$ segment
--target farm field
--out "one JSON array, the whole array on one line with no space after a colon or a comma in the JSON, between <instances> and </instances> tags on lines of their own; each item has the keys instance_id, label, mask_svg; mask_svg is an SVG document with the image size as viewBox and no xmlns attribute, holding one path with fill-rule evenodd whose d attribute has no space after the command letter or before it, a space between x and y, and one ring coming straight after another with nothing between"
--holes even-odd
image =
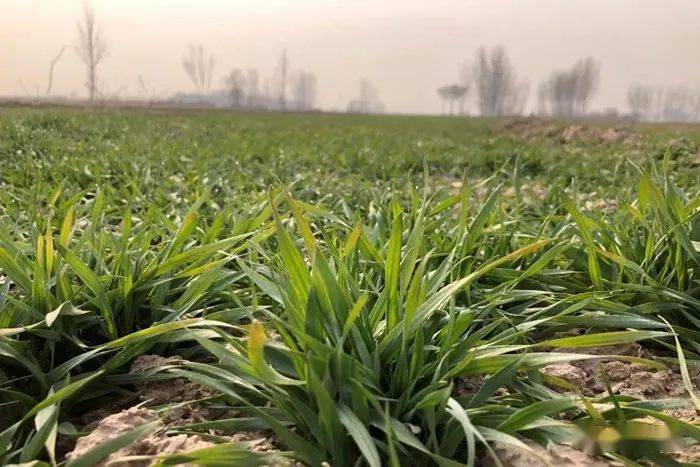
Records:
<instances>
[{"instance_id":1,"label":"farm field","mask_svg":"<svg viewBox=\"0 0 700 467\"><path fill-rule=\"evenodd\" d=\"M1 108L0 123L0 463L43 465L311 465L351 466L684 465L700 460L700 126L350 115Z\"/></svg>"}]
</instances>

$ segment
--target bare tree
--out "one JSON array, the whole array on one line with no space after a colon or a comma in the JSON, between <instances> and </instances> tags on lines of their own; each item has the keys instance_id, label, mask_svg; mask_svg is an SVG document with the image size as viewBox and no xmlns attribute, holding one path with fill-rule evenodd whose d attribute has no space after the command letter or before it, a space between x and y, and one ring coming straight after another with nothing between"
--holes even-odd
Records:
<instances>
[{"instance_id":1,"label":"bare tree","mask_svg":"<svg viewBox=\"0 0 700 467\"><path fill-rule=\"evenodd\" d=\"M628 88L627 99L631 113L638 118L645 120L676 122L683 122L700 121L700 90L691 88L687 83L673 86L655 86L635 85Z\"/></svg>"},{"instance_id":2,"label":"bare tree","mask_svg":"<svg viewBox=\"0 0 700 467\"><path fill-rule=\"evenodd\" d=\"M644 119L650 119L651 117L653 96L654 92L653 88L646 86L636 85L629 88L627 94L627 100L631 111L637 118Z\"/></svg>"},{"instance_id":3,"label":"bare tree","mask_svg":"<svg viewBox=\"0 0 700 467\"><path fill-rule=\"evenodd\" d=\"M22 81L18 83L21 88L26 96L26 97L31 98L36 102L38 102L40 94L39 85L35 83L34 88L35 86L35 92L33 93L32 94Z\"/></svg>"},{"instance_id":4,"label":"bare tree","mask_svg":"<svg viewBox=\"0 0 700 467\"><path fill-rule=\"evenodd\" d=\"M658 121L663 120L663 112L665 93L665 89L662 87L657 87L654 98L654 119Z\"/></svg>"},{"instance_id":5,"label":"bare tree","mask_svg":"<svg viewBox=\"0 0 700 467\"><path fill-rule=\"evenodd\" d=\"M453 85L444 86L438 89L438 94L443 101L443 113L445 109L445 103L447 103L448 111L449 115L455 114L455 110L459 115L464 115L464 104L469 90L469 86L455 84Z\"/></svg>"},{"instance_id":6,"label":"bare tree","mask_svg":"<svg viewBox=\"0 0 700 467\"><path fill-rule=\"evenodd\" d=\"M112 91L106 87L99 89L99 96L106 101L112 101L121 99L123 93L128 90L128 84L123 84L116 89Z\"/></svg>"},{"instance_id":7,"label":"bare tree","mask_svg":"<svg viewBox=\"0 0 700 467\"><path fill-rule=\"evenodd\" d=\"M137 79L141 92L147 101L149 106L151 105L152 101L156 99L157 95L157 91L155 87L149 88L146 83L142 75L138 75Z\"/></svg>"},{"instance_id":8,"label":"bare tree","mask_svg":"<svg viewBox=\"0 0 700 467\"><path fill-rule=\"evenodd\" d=\"M672 122L684 122L694 120L694 108L693 104L694 98L693 93L688 86L680 85L678 86L670 86L665 89L663 93L662 116L662 120Z\"/></svg>"},{"instance_id":9,"label":"bare tree","mask_svg":"<svg viewBox=\"0 0 700 467\"><path fill-rule=\"evenodd\" d=\"M99 94L97 71L98 67L107 54L107 46L101 30L96 22L94 10L86 0L83 4L83 20L77 24L79 36L79 40L75 50L78 55L85 65L87 70L87 79L86 84L90 101L94 100L95 96Z\"/></svg>"},{"instance_id":10,"label":"bare tree","mask_svg":"<svg viewBox=\"0 0 700 467\"><path fill-rule=\"evenodd\" d=\"M575 108L576 82L574 75L569 71L558 71L553 73L540 89L543 94L549 111L552 115L561 117L562 116L569 117L574 115Z\"/></svg>"},{"instance_id":11,"label":"bare tree","mask_svg":"<svg viewBox=\"0 0 700 467\"><path fill-rule=\"evenodd\" d=\"M575 78L575 93L574 100L575 112L578 114L584 114L591 99L597 90L600 73L600 65L593 57L587 57L578 61L573 67L572 71Z\"/></svg>"},{"instance_id":12,"label":"bare tree","mask_svg":"<svg viewBox=\"0 0 700 467\"><path fill-rule=\"evenodd\" d=\"M696 91L693 99L691 99L690 104L691 114L694 121L700 121L700 91Z\"/></svg>"},{"instance_id":13,"label":"bare tree","mask_svg":"<svg viewBox=\"0 0 700 467\"><path fill-rule=\"evenodd\" d=\"M245 79L246 91L245 91L247 99L247 106L251 108L257 105L256 102L260 97L260 84L259 73L257 69L249 69L246 73Z\"/></svg>"},{"instance_id":14,"label":"bare tree","mask_svg":"<svg viewBox=\"0 0 700 467\"><path fill-rule=\"evenodd\" d=\"M379 99L377 89L367 80L360 80L360 90L358 98L351 100L348 104L347 111L353 113L382 113L384 110L384 104Z\"/></svg>"},{"instance_id":15,"label":"bare tree","mask_svg":"<svg viewBox=\"0 0 700 467\"><path fill-rule=\"evenodd\" d=\"M600 67L595 59L588 57L576 62L569 70L555 71L545 83L541 83L537 93L543 107L549 107L549 112L554 115L567 117L585 114L591 99L597 89Z\"/></svg>"},{"instance_id":16,"label":"bare tree","mask_svg":"<svg viewBox=\"0 0 700 467\"><path fill-rule=\"evenodd\" d=\"M282 53L279 58L277 69L277 73L279 102L280 108L282 111L286 111L286 95L288 75L288 56L286 48Z\"/></svg>"},{"instance_id":17,"label":"bare tree","mask_svg":"<svg viewBox=\"0 0 700 467\"><path fill-rule=\"evenodd\" d=\"M274 98L273 95L274 88L272 80L268 77L263 79L262 88L262 94L264 103L262 107L267 109L269 107L268 103Z\"/></svg>"},{"instance_id":18,"label":"bare tree","mask_svg":"<svg viewBox=\"0 0 700 467\"><path fill-rule=\"evenodd\" d=\"M502 47L496 47L489 50L482 46L478 51L473 66L473 73L479 110L482 115L491 116L516 115L522 112L527 95L527 85L519 81L507 55L506 50Z\"/></svg>"},{"instance_id":19,"label":"bare tree","mask_svg":"<svg viewBox=\"0 0 700 467\"><path fill-rule=\"evenodd\" d=\"M233 68L229 74L224 80L224 85L228 88L232 107L240 108L243 104L245 93L245 78L244 73L241 69Z\"/></svg>"},{"instance_id":20,"label":"bare tree","mask_svg":"<svg viewBox=\"0 0 700 467\"><path fill-rule=\"evenodd\" d=\"M46 96L49 96L51 92L53 84L53 80L54 70L56 64L63 54L67 46L63 46L58 53L50 63L48 76L46 92Z\"/></svg>"},{"instance_id":21,"label":"bare tree","mask_svg":"<svg viewBox=\"0 0 700 467\"><path fill-rule=\"evenodd\" d=\"M316 97L316 90L317 80L315 75L311 73L301 70L296 76L292 86L292 93L298 110L304 111L308 111L313 109Z\"/></svg>"},{"instance_id":22,"label":"bare tree","mask_svg":"<svg viewBox=\"0 0 700 467\"><path fill-rule=\"evenodd\" d=\"M187 52L183 57L182 62L183 68L194 85L196 90L200 92L210 89L213 72L216 62L214 55L206 52L203 45L191 45Z\"/></svg>"},{"instance_id":23,"label":"bare tree","mask_svg":"<svg viewBox=\"0 0 700 467\"><path fill-rule=\"evenodd\" d=\"M548 87L546 82L542 82L538 85L537 94L537 115L544 116L548 115L547 101L548 99Z\"/></svg>"},{"instance_id":24,"label":"bare tree","mask_svg":"<svg viewBox=\"0 0 700 467\"><path fill-rule=\"evenodd\" d=\"M457 110L460 116L465 114L465 106L466 98L469 92L469 86L465 85L455 85L450 87L450 95L452 99L457 105Z\"/></svg>"}]
</instances>

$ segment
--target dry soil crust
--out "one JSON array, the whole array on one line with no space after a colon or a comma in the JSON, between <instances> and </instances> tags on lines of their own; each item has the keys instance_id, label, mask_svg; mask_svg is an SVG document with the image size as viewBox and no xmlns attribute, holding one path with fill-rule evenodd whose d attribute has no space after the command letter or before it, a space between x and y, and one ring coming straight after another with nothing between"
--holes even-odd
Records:
<instances>
[{"instance_id":1,"label":"dry soil crust","mask_svg":"<svg viewBox=\"0 0 700 467\"><path fill-rule=\"evenodd\" d=\"M192 423L217 420L223 418L232 418L243 415L234 411L210 408L196 402L186 403L217 395L214 391L180 377L161 381L151 381L136 385L136 399L130 397L127 402L138 405L111 413L107 407L82 416L84 424L83 431L90 431L89 434L78 439L73 450L65 456L69 461L82 455L100 444L147 423L156 422L157 428L128 446L113 453L97 465L101 466L112 465L139 467L151 464L151 459L135 460L123 462L118 459L134 456L152 456L177 453L208 447L214 445L199 436L182 434L170 435L168 430ZM250 449L256 451L277 451L282 446L270 432L253 431L222 435L236 442L244 441L252 443ZM170 357L166 358L155 355L141 355L133 362L130 373L141 374L166 366L179 365L183 360L179 357ZM160 414L151 408L164 404L175 404L174 408L169 409ZM123 406L125 401L121 401L113 407Z\"/></svg>"}]
</instances>

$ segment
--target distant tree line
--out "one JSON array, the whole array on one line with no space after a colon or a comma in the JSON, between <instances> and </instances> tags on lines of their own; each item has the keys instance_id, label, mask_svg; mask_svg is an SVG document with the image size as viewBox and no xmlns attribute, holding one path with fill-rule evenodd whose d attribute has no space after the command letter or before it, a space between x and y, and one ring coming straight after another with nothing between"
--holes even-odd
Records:
<instances>
[{"instance_id":1,"label":"distant tree line","mask_svg":"<svg viewBox=\"0 0 700 467\"><path fill-rule=\"evenodd\" d=\"M212 89L217 62L217 58L202 45L191 45L182 57L182 67L194 88L192 92L175 95L176 100L186 104L211 104L236 108L252 108L282 110L307 111L314 109L316 102L317 79L314 74L305 70L292 70L290 66L287 51L283 51L279 58L272 77L261 80L258 70L233 68L222 80L223 89ZM98 71L108 51L107 44L89 0L83 0L83 17L77 25L78 37L75 51L85 66L86 74L86 86L89 101L108 97L98 75ZM148 88L142 75L138 75L137 80L141 94L149 101L155 99L155 88ZM64 46L50 64L46 95L50 95L52 89L54 68L64 51Z\"/></svg>"},{"instance_id":2,"label":"distant tree line","mask_svg":"<svg viewBox=\"0 0 700 467\"><path fill-rule=\"evenodd\" d=\"M175 100L183 104L224 106L240 109L257 109L307 111L315 109L317 93L317 80L316 75L306 70L292 70L286 49L281 53L271 77L261 79L259 71L254 68L245 70L234 67L222 78L223 89L212 89L217 61L216 56L200 44L190 46L183 55L181 64L193 87L192 92L182 92L175 95ZM107 54L107 45L101 30L97 23L94 11L88 0L83 0L83 19L77 25L79 36L76 51L86 67L86 84L89 100L105 97L98 76L98 69ZM367 80L361 80L358 96L349 102L347 108L348 112L369 113L380 113L384 111L384 105L379 98L377 88ZM147 86L143 76L139 75L137 80L141 94L150 102L155 98L155 89ZM54 66L63 53L63 48L51 63L46 94L50 94L52 83Z\"/></svg>"},{"instance_id":3,"label":"distant tree line","mask_svg":"<svg viewBox=\"0 0 700 467\"><path fill-rule=\"evenodd\" d=\"M466 113L466 103L470 90L474 88L476 105L480 115L495 117L509 115L518 115L522 113L527 97L528 87L527 83L519 79L510 61L505 48L499 46L489 49L485 47L480 47L472 64L463 68L461 79L457 83L446 85L437 89L438 95L441 100L443 113L456 114L462 115Z\"/></svg>"},{"instance_id":4,"label":"distant tree line","mask_svg":"<svg viewBox=\"0 0 700 467\"><path fill-rule=\"evenodd\" d=\"M211 90L211 83L216 60L213 54L207 52L202 45L190 47L183 57L182 65L194 88L194 93L179 93L176 98L185 103L210 102L238 109L260 109L304 111L311 110L315 107L317 79L314 74L304 70L292 71L286 49L280 55L272 77L261 80L259 71L254 68L243 70L234 66L222 80L223 89Z\"/></svg>"},{"instance_id":5,"label":"distant tree line","mask_svg":"<svg viewBox=\"0 0 700 467\"><path fill-rule=\"evenodd\" d=\"M458 83L441 86L437 91L442 104L442 113L465 115L468 94L473 88L475 107L480 115L493 117L522 115L527 102L529 89L528 83L519 78L503 46L490 48L480 47L472 64L464 67L461 78ZM538 85L538 114L566 117L586 114L591 99L596 92L599 79L600 67L597 61L589 57L577 61L570 69L553 72L550 77Z\"/></svg>"},{"instance_id":6,"label":"distant tree line","mask_svg":"<svg viewBox=\"0 0 700 467\"><path fill-rule=\"evenodd\" d=\"M315 108L318 80L314 74L305 70L292 70L286 49L280 55L272 76L262 79L257 69L232 68L222 79L223 89L211 90L217 59L201 45L193 45L183 54L182 67L194 87L193 92L176 94L176 100L186 104L210 103L243 109L263 109L307 111ZM505 48L501 46L489 48L483 46L478 49L472 62L463 67L460 78L455 82L441 86L437 90L443 113L464 115L469 112L470 97L479 115L494 117L522 115L527 102L529 89L528 83L518 77ZM600 63L591 56L577 60L569 69L555 71L537 86L537 114L545 116L570 117L586 115L600 83ZM641 120L656 121L700 121L700 89L694 90L687 85L669 86L650 86L637 84L628 89L627 100L632 116ZM89 100L109 98L99 78L99 70L108 53L107 43L89 1L83 0L83 16L77 25L78 39L75 48L76 53L85 66L85 85ZM367 80L360 80L358 95L348 103L346 111L360 113L380 113L384 111L384 105L375 86ZM62 46L49 65L45 96L51 96L55 67L67 47ZM141 93L149 102L155 98L156 90L147 86L140 74L137 79ZM41 93L37 84L36 97Z\"/></svg>"},{"instance_id":7,"label":"distant tree line","mask_svg":"<svg viewBox=\"0 0 700 467\"><path fill-rule=\"evenodd\" d=\"M517 116L523 113L528 94L527 83L519 79L504 47L485 48L480 46L472 63L464 66L460 78L457 82L439 87L437 93L442 105L442 113L463 115L468 113L469 99L471 91L476 112L484 116ZM568 68L554 71L538 85L536 111L537 115L567 118L589 115L589 106L598 89L600 81L600 64L594 57L586 57L578 60ZM683 122L700 121L700 89L692 89L689 85L666 86L633 85L627 91L627 101L632 117L642 120Z\"/></svg>"},{"instance_id":8,"label":"distant tree line","mask_svg":"<svg viewBox=\"0 0 700 467\"><path fill-rule=\"evenodd\" d=\"M632 115L640 120L651 121L683 122L700 121L700 90L693 90L689 85L665 86L655 86L635 85L628 88L627 101Z\"/></svg>"}]
</instances>

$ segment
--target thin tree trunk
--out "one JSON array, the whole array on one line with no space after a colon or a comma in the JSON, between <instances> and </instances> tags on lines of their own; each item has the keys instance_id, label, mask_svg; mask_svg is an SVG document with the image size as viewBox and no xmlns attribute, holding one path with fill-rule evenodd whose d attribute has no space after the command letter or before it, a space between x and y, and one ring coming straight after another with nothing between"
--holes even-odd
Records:
<instances>
[{"instance_id":1,"label":"thin tree trunk","mask_svg":"<svg viewBox=\"0 0 700 467\"><path fill-rule=\"evenodd\" d=\"M58 54L52 61L49 68L48 82L47 84L46 95L49 96L51 92L53 83L53 78L54 68L56 63L60 59L66 48L66 46L63 46Z\"/></svg>"}]
</instances>

